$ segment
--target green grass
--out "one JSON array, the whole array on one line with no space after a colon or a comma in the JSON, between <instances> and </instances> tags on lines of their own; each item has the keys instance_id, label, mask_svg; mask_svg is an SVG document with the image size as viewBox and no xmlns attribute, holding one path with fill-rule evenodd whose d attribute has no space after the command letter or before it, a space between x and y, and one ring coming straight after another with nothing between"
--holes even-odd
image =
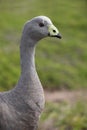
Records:
<instances>
[{"instance_id":1,"label":"green grass","mask_svg":"<svg viewBox=\"0 0 87 130\"><path fill-rule=\"evenodd\" d=\"M87 105L84 101L82 102L83 101L79 101L75 104L70 105L70 104L64 102L58 103L48 103L46 104L46 108L43 114L42 115L39 127L41 127L38 129L42 130L40 129L49 130L87 130Z\"/></svg>"},{"instance_id":2,"label":"green grass","mask_svg":"<svg viewBox=\"0 0 87 130\"><path fill-rule=\"evenodd\" d=\"M44 87L51 89L67 88L69 89L82 88L86 88L87 86L87 12L87 6L86 8L87 1L85 0L73 0L73 2L70 0L62 1L58 0L52 1L54 0L50 0L50 2L46 0L43 1L39 0L31 0L33 1L25 0L26 1L20 0L1 0L0 3L0 76L0 91L9 89L15 85L18 80L20 73L20 66L19 49L18 49L20 41L21 33L23 26L24 22L25 22L35 16L40 15L45 15L50 17L55 25L58 27L64 39L60 40L53 38L47 38L41 41L37 48L36 52L36 64L38 73Z\"/></svg>"}]
</instances>

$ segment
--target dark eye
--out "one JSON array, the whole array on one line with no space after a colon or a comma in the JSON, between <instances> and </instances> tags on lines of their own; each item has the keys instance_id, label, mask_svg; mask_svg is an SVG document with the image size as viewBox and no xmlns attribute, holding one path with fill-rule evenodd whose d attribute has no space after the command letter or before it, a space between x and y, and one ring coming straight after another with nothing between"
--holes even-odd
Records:
<instances>
[{"instance_id":1,"label":"dark eye","mask_svg":"<svg viewBox=\"0 0 87 130\"><path fill-rule=\"evenodd\" d=\"M44 27L44 23L39 23L40 28L41 27Z\"/></svg>"},{"instance_id":2,"label":"dark eye","mask_svg":"<svg viewBox=\"0 0 87 130\"><path fill-rule=\"evenodd\" d=\"M54 33L56 33L56 30L53 30Z\"/></svg>"}]
</instances>

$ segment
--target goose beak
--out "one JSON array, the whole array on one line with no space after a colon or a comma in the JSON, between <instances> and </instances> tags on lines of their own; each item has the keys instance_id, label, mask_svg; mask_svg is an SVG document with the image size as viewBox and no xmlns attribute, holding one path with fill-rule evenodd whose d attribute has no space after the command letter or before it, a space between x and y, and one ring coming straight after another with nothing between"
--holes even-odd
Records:
<instances>
[{"instance_id":1,"label":"goose beak","mask_svg":"<svg viewBox=\"0 0 87 130\"><path fill-rule=\"evenodd\" d=\"M56 35L52 37L56 37L60 39L62 38L62 37L60 33L59 33Z\"/></svg>"},{"instance_id":2,"label":"goose beak","mask_svg":"<svg viewBox=\"0 0 87 130\"><path fill-rule=\"evenodd\" d=\"M52 37L56 37L60 39L62 38L62 37L58 30L55 26L51 24L51 25L48 26L48 36Z\"/></svg>"}]
</instances>

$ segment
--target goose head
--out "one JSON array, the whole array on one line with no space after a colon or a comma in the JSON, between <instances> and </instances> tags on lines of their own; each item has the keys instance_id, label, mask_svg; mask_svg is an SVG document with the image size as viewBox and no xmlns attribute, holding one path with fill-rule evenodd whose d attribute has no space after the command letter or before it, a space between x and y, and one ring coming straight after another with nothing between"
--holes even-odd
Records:
<instances>
[{"instance_id":1,"label":"goose head","mask_svg":"<svg viewBox=\"0 0 87 130\"><path fill-rule=\"evenodd\" d=\"M23 31L23 35L24 39L27 39L28 41L31 40L36 41L36 42L42 39L42 38L49 37L56 37L60 39L62 38L61 34L60 34L58 29L54 26L52 22L48 17L44 16L37 16L39 17L35 17L26 23L25 24Z\"/></svg>"}]
</instances>

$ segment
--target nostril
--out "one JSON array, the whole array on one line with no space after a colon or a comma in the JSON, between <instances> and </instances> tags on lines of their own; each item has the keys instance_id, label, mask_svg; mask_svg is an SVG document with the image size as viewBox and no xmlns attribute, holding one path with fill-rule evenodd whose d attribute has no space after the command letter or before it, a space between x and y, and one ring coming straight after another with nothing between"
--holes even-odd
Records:
<instances>
[{"instance_id":1,"label":"nostril","mask_svg":"<svg viewBox=\"0 0 87 130\"><path fill-rule=\"evenodd\" d=\"M56 33L56 30L53 30L54 33Z\"/></svg>"}]
</instances>

